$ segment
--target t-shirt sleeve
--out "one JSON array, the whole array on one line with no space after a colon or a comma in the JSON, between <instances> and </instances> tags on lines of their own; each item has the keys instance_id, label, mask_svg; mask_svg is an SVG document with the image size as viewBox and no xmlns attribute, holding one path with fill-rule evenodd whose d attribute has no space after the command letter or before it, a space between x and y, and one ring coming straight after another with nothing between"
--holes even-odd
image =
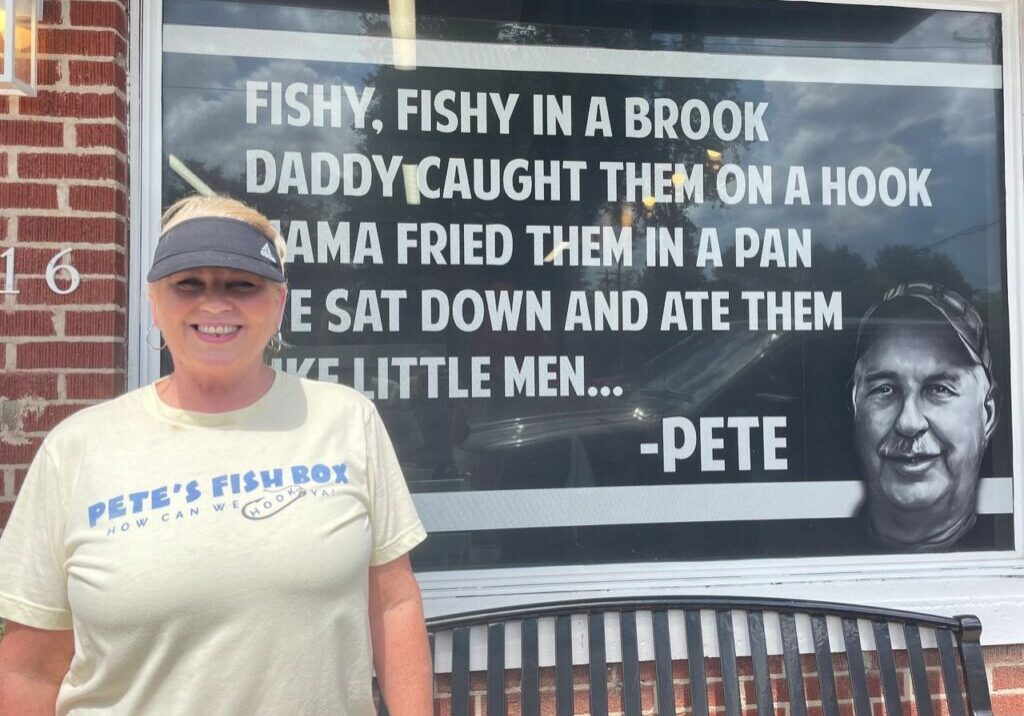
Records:
<instances>
[{"instance_id":1,"label":"t-shirt sleeve","mask_svg":"<svg viewBox=\"0 0 1024 716\"><path fill-rule=\"evenodd\" d=\"M0 539L0 617L36 628L59 630L72 629L72 619L67 597L67 578L65 570L63 539L66 516L66 503L58 470L45 441L32 463L7 525Z\"/></svg>"},{"instance_id":2,"label":"t-shirt sleeve","mask_svg":"<svg viewBox=\"0 0 1024 716\"><path fill-rule=\"evenodd\" d=\"M387 563L403 555L425 539L426 533L415 509L398 460L385 427L377 411L373 409L367 423L367 464L370 499L370 516L373 539L373 547L370 564L375 566Z\"/></svg>"}]
</instances>

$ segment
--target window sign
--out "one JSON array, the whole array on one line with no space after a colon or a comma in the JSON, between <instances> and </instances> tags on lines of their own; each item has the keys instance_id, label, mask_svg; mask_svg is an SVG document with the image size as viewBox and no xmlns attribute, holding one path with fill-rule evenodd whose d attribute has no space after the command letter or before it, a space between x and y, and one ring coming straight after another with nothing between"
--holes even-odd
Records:
<instances>
[{"instance_id":1,"label":"window sign","mask_svg":"<svg viewBox=\"0 0 1024 716\"><path fill-rule=\"evenodd\" d=\"M1012 551L1015 538L1005 206L1000 16L994 14L804 3L638 3L627 15L616 2L551 3L457 9L419 3L416 17L339 2L333 7L170 1L163 4L163 203L205 187L244 199L278 221L289 246L290 294L278 367L310 378L344 382L374 399L387 423L431 538L415 556L420 570L854 555Z\"/></svg>"}]
</instances>

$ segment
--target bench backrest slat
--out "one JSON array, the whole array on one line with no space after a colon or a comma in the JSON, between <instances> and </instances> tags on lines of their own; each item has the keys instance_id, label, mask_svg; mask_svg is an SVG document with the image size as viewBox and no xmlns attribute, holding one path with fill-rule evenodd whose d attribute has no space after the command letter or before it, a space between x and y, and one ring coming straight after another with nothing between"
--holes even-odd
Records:
<instances>
[{"instance_id":1,"label":"bench backrest slat","mask_svg":"<svg viewBox=\"0 0 1024 716\"><path fill-rule=\"evenodd\" d=\"M521 662L521 703L524 716L540 716L539 665L538 634L538 620L534 618L523 619L522 625L521 642L522 651Z\"/></svg>"},{"instance_id":2,"label":"bench backrest slat","mask_svg":"<svg viewBox=\"0 0 1024 716\"><path fill-rule=\"evenodd\" d=\"M774 716L775 710L768 661L766 640L762 612L753 610L747 612L749 638L757 699L758 716Z\"/></svg>"},{"instance_id":3,"label":"bench backrest slat","mask_svg":"<svg viewBox=\"0 0 1024 716\"><path fill-rule=\"evenodd\" d=\"M879 620L873 620L872 624L881 679L883 695L887 716L902 716L899 691L896 679L896 669L892 649L888 622Z\"/></svg>"},{"instance_id":4,"label":"bench backrest slat","mask_svg":"<svg viewBox=\"0 0 1024 716\"><path fill-rule=\"evenodd\" d=\"M779 619L782 636L783 652L788 689L790 712L794 716L807 716L806 702L803 683L803 677L798 638L794 615L789 612L779 612Z\"/></svg>"},{"instance_id":5,"label":"bench backrest slat","mask_svg":"<svg viewBox=\"0 0 1024 716\"><path fill-rule=\"evenodd\" d=\"M910 667L911 676L918 716L934 716L924 660L921 638L919 628L913 624L904 624L904 634Z\"/></svg>"},{"instance_id":6,"label":"bench backrest slat","mask_svg":"<svg viewBox=\"0 0 1024 716\"><path fill-rule=\"evenodd\" d=\"M571 618L567 615L561 615L555 618L555 645L556 716L573 716L573 686Z\"/></svg>"},{"instance_id":7,"label":"bench backrest slat","mask_svg":"<svg viewBox=\"0 0 1024 716\"><path fill-rule=\"evenodd\" d=\"M957 661L957 657L954 649L952 633L945 630L936 630L936 639L938 647L940 664L946 697L947 709L950 716L965 716L965 712Z\"/></svg>"},{"instance_id":8,"label":"bench backrest slat","mask_svg":"<svg viewBox=\"0 0 1024 716\"><path fill-rule=\"evenodd\" d=\"M487 688L486 711L487 716L506 716L507 712L506 703L505 676L505 623L494 623L488 625L487 640Z\"/></svg>"},{"instance_id":9,"label":"bench backrest slat","mask_svg":"<svg viewBox=\"0 0 1024 716\"><path fill-rule=\"evenodd\" d=\"M963 666L964 681L967 687L968 703L968 708L972 716L992 716L992 711L982 650L980 643L981 623L975 616L957 616L961 631L959 643L959 649Z\"/></svg>"},{"instance_id":10,"label":"bench backrest slat","mask_svg":"<svg viewBox=\"0 0 1024 716\"><path fill-rule=\"evenodd\" d=\"M636 615L636 611L622 611L620 615L620 632L622 655L622 696L625 716L641 716L641 700Z\"/></svg>"},{"instance_id":11,"label":"bench backrest slat","mask_svg":"<svg viewBox=\"0 0 1024 716\"><path fill-rule=\"evenodd\" d=\"M718 638L719 654L722 676L724 700L727 716L741 716L741 705L739 687L739 679L735 648L735 638L733 626L733 610L721 610L716 610L716 619Z\"/></svg>"},{"instance_id":12,"label":"bench backrest slat","mask_svg":"<svg viewBox=\"0 0 1024 716\"><path fill-rule=\"evenodd\" d=\"M668 610L657 610L652 613L652 621L654 636L655 670L658 711L659 716L676 716L671 650L669 637Z\"/></svg>"},{"instance_id":13,"label":"bench backrest slat","mask_svg":"<svg viewBox=\"0 0 1024 716\"><path fill-rule=\"evenodd\" d=\"M857 619L853 618L842 618L845 648L854 702L855 716L872 716L872 712L866 684L866 675L861 646L859 627Z\"/></svg>"},{"instance_id":14,"label":"bench backrest slat","mask_svg":"<svg viewBox=\"0 0 1024 716\"><path fill-rule=\"evenodd\" d=\"M470 643L470 627L456 627L452 634L452 673L451 677L452 699L452 716L468 716L469 707Z\"/></svg>"},{"instance_id":15,"label":"bench backrest slat","mask_svg":"<svg viewBox=\"0 0 1024 716\"><path fill-rule=\"evenodd\" d=\"M695 609L685 609L684 615L688 656L688 666L692 706L692 712L694 716L707 716L708 710L707 687L704 660L703 638L700 611Z\"/></svg>"},{"instance_id":16,"label":"bench backrest slat","mask_svg":"<svg viewBox=\"0 0 1024 716\"><path fill-rule=\"evenodd\" d=\"M591 612L588 616L588 641L589 663L589 690L590 712L591 716L608 716L608 706L607 663L605 647L605 622L603 612Z\"/></svg>"},{"instance_id":17,"label":"bench backrest slat","mask_svg":"<svg viewBox=\"0 0 1024 716\"><path fill-rule=\"evenodd\" d=\"M824 716L839 716L834 672L832 664L832 652L828 632L827 621L823 615L811 615L812 636L815 650L816 666L820 692L820 699Z\"/></svg>"}]
</instances>

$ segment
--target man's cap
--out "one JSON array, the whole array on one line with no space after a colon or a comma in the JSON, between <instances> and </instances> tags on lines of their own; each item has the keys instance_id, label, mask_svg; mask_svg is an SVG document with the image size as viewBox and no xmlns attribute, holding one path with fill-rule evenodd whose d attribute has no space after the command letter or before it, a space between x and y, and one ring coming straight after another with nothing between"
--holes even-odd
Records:
<instances>
[{"instance_id":1,"label":"man's cap","mask_svg":"<svg viewBox=\"0 0 1024 716\"><path fill-rule=\"evenodd\" d=\"M943 318L954 331L973 361L983 367L988 377L992 381L991 356L987 334L981 316L971 304L957 293L936 283L914 282L901 284L888 290L880 301L869 309L862 318L858 333L855 361L860 359L870 343L865 334L867 326L874 324L898 325L901 314L912 313L918 308L927 305Z\"/></svg>"},{"instance_id":2,"label":"man's cap","mask_svg":"<svg viewBox=\"0 0 1024 716\"><path fill-rule=\"evenodd\" d=\"M212 267L236 269L259 275L272 281L282 283L286 280L282 266L272 240L252 225L244 221L223 217L199 217L185 220L173 227L162 236L157 245L152 266L147 276L150 283L180 271L197 268Z\"/></svg>"}]
</instances>

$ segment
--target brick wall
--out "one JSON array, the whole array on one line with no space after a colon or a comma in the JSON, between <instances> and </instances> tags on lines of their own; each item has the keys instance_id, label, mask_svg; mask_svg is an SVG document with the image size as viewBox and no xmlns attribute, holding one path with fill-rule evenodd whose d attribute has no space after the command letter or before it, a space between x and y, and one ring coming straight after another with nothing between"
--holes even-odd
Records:
<instances>
[{"instance_id":1,"label":"brick wall","mask_svg":"<svg viewBox=\"0 0 1024 716\"><path fill-rule=\"evenodd\" d=\"M127 226L127 4L116 0L46 0L39 36L39 93L35 98L0 96L0 254L13 246L17 295L2 295L0 373L0 530L6 523L28 465L43 436L55 423L82 407L122 392L125 386ZM78 290L64 296L50 290L45 279L47 263L63 248L73 249L67 258L82 276ZM0 282L8 265L0 259ZM67 286L58 272L57 287Z\"/></svg>"},{"instance_id":2,"label":"brick wall","mask_svg":"<svg viewBox=\"0 0 1024 716\"><path fill-rule=\"evenodd\" d=\"M992 694L994 716L1024 716L1024 646L1000 646L985 649L986 662ZM789 691L782 656L773 656L768 658L775 716L790 716ZM823 716L815 656L804 654L801 660L807 716ZM654 662L640 663L641 716L658 716L669 711L659 708ZM841 716L855 716L852 687L845 655L834 654L832 663ZM674 714L685 716L693 713L687 661L673 661ZM757 695L753 680L753 668L749 657L740 657L737 664L740 683L740 699L743 716L757 716ZM725 698L720 667L717 659L705 659L709 713L725 716ZM934 697L931 704L934 716L949 716L950 712L943 695L938 652L925 649L925 664L931 691L941 694ZM904 715L918 715L906 651L895 651L894 655L899 672L898 685ZM864 652L868 696L875 716L886 716L876 653ZM573 671L574 696L573 713L578 716L590 715L588 666L574 666ZM608 666L607 675L609 716L618 716L624 713L621 665ZM556 715L555 677L554 668L543 668L539 675L541 716ZM474 673L470 677L471 716L487 716L486 674ZM451 684L448 675L438 676L435 685L435 716L451 716ZM520 671L508 670L505 679L507 713L513 716L520 713Z\"/></svg>"},{"instance_id":3,"label":"brick wall","mask_svg":"<svg viewBox=\"0 0 1024 716\"><path fill-rule=\"evenodd\" d=\"M993 711L996 716L1017 716L1024 715L1024 645L989 647L985 649L986 664L989 672L989 682L993 695Z\"/></svg>"}]
</instances>

